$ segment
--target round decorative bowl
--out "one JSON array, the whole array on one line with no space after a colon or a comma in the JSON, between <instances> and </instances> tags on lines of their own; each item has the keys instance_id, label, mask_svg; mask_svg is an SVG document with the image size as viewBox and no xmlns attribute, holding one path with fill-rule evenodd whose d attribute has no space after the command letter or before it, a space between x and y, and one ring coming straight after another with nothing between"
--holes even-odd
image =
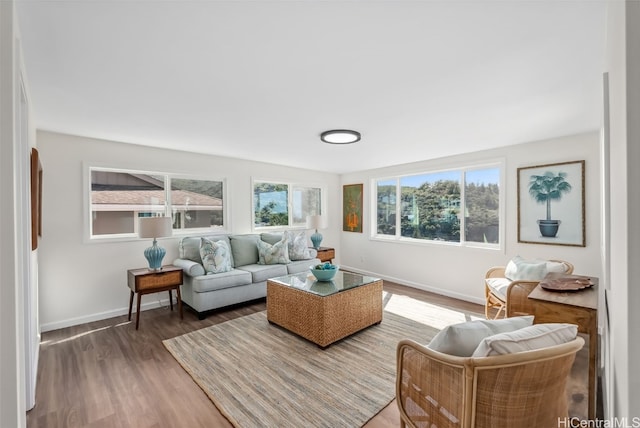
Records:
<instances>
[{"instance_id":1,"label":"round decorative bowl","mask_svg":"<svg viewBox=\"0 0 640 428\"><path fill-rule=\"evenodd\" d=\"M310 267L311 272L318 281L331 281L339 270L339 266L328 263L316 265Z\"/></svg>"}]
</instances>

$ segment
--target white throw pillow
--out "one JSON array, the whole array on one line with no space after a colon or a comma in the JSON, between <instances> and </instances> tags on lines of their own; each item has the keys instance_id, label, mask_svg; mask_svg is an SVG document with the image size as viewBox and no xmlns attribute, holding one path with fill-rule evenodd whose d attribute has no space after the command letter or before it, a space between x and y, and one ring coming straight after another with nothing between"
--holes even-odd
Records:
<instances>
[{"instance_id":1,"label":"white throw pillow","mask_svg":"<svg viewBox=\"0 0 640 428\"><path fill-rule=\"evenodd\" d=\"M533 324L534 316L521 316L508 318L497 320L479 320L456 324L447 326L436 335L427 346L430 349L443 353L456 356L467 357L471 356L478 346L481 341L485 338L499 333L508 332L523 328Z\"/></svg>"},{"instance_id":2,"label":"white throw pillow","mask_svg":"<svg viewBox=\"0 0 640 428\"><path fill-rule=\"evenodd\" d=\"M546 267L547 273L566 273L568 269L568 267L565 263L561 262L539 260L540 262L544 262L546 263Z\"/></svg>"},{"instance_id":3,"label":"white throw pillow","mask_svg":"<svg viewBox=\"0 0 640 428\"><path fill-rule=\"evenodd\" d=\"M289 257L291 261L298 260L307 260L312 258L309 249L307 242L307 237L305 231L301 231L297 233L292 231L286 231L285 234L288 240L288 245Z\"/></svg>"},{"instance_id":4,"label":"white throw pillow","mask_svg":"<svg viewBox=\"0 0 640 428\"><path fill-rule=\"evenodd\" d=\"M232 270L230 249L225 241L221 240L215 242L205 238L201 238L200 253L205 271L209 274L228 272Z\"/></svg>"},{"instance_id":5,"label":"white throw pillow","mask_svg":"<svg viewBox=\"0 0 640 428\"><path fill-rule=\"evenodd\" d=\"M514 256L508 263L505 269L505 277L513 281L517 280L540 281L547 275L547 261L530 260L526 260L519 256Z\"/></svg>"},{"instance_id":6,"label":"white throw pillow","mask_svg":"<svg viewBox=\"0 0 640 428\"><path fill-rule=\"evenodd\" d=\"M472 355L474 357L483 357L495 355L501 355L534 350L548 347L569 342L575 339L577 335L577 326L573 324L553 323L546 324L537 324L514 331L493 335L482 340Z\"/></svg>"},{"instance_id":7,"label":"white throw pillow","mask_svg":"<svg viewBox=\"0 0 640 428\"><path fill-rule=\"evenodd\" d=\"M269 265L274 264L288 264L291 260L289 259L287 238L286 234L284 234L282 240L273 245L260 240L257 241L259 260L259 264Z\"/></svg>"}]
</instances>

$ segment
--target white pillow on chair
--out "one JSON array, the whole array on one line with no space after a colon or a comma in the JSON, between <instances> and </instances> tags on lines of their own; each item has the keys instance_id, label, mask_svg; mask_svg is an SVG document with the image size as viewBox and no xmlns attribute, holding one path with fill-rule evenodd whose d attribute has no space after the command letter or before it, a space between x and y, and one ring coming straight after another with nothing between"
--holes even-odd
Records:
<instances>
[{"instance_id":1,"label":"white pillow on chair","mask_svg":"<svg viewBox=\"0 0 640 428\"><path fill-rule=\"evenodd\" d=\"M514 331L502 333L487 337L481 341L477 348L472 355L474 357L482 357L515 353L539 349L569 342L575 339L577 335L577 326L573 324L555 323L549 323L545 324L537 324Z\"/></svg>"},{"instance_id":2,"label":"white pillow on chair","mask_svg":"<svg viewBox=\"0 0 640 428\"><path fill-rule=\"evenodd\" d=\"M547 262L538 260L526 260L519 256L514 256L508 263L505 269L505 277L513 281L520 280L539 281L543 279L548 272L547 267Z\"/></svg>"},{"instance_id":3,"label":"white pillow on chair","mask_svg":"<svg viewBox=\"0 0 640 428\"><path fill-rule=\"evenodd\" d=\"M485 337L516 330L533 325L534 316L521 316L495 320L483 320L471 321L447 326L436 335L427 346L430 349L443 353L457 356L466 357L470 357Z\"/></svg>"}]
</instances>

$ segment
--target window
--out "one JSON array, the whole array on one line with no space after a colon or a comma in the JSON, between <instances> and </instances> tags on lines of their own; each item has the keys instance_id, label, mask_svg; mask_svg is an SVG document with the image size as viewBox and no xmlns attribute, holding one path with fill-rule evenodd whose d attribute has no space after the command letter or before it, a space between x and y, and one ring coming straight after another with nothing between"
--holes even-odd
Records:
<instances>
[{"instance_id":1,"label":"window","mask_svg":"<svg viewBox=\"0 0 640 428\"><path fill-rule=\"evenodd\" d=\"M378 195L377 200L377 233L384 235L395 235L396 227L396 206L397 184L397 180L387 180L383 181L378 181L377 190Z\"/></svg>"},{"instance_id":2,"label":"window","mask_svg":"<svg viewBox=\"0 0 640 428\"><path fill-rule=\"evenodd\" d=\"M499 243L500 227L500 166L493 166L488 168L466 169L401 176L377 180L375 185L377 206L376 219L376 236L397 239L494 246Z\"/></svg>"},{"instance_id":3,"label":"window","mask_svg":"<svg viewBox=\"0 0 640 428\"><path fill-rule=\"evenodd\" d=\"M195 231L216 228L224 229L224 181L219 181L182 178L168 174L113 169L105 168L89 167L90 183L90 208L89 224L90 238L123 237L131 237L137 235L138 217L165 215L172 217L174 233L183 230Z\"/></svg>"},{"instance_id":4,"label":"window","mask_svg":"<svg viewBox=\"0 0 640 428\"><path fill-rule=\"evenodd\" d=\"M254 181L253 188L254 229L305 226L307 216L322 213L322 192L320 187L307 187L299 185L261 181Z\"/></svg>"},{"instance_id":5,"label":"window","mask_svg":"<svg viewBox=\"0 0 640 428\"><path fill-rule=\"evenodd\" d=\"M500 207L500 197L499 186L500 176L498 167L491 169L487 169L468 171L465 174L465 233L466 241L480 243L490 243L495 244L499 243Z\"/></svg>"},{"instance_id":6,"label":"window","mask_svg":"<svg viewBox=\"0 0 640 428\"><path fill-rule=\"evenodd\" d=\"M289 223L288 198L288 186L284 184L260 183L254 183L254 210L255 218L254 223L255 227L285 226Z\"/></svg>"},{"instance_id":7,"label":"window","mask_svg":"<svg viewBox=\"0 0 640 428\"><path fill-rule=\"evenodd\" d=\"M173 220L173 229L179 229L221 228L224 226L223 205L223 182L203 180L174 178L170 179L171 185L171 212Z\"/></svg>"}]
</instances>

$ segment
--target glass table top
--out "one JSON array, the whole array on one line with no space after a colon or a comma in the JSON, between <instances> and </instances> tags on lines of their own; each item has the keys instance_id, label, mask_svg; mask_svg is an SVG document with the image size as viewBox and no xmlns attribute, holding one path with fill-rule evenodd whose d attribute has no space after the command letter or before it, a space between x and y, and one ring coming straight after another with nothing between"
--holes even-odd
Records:
<instances>
[{"instance_id":1,"label":"glass table top","mask_svg":"<svg viewBox=\"0 0 640 428\"><path fill-rule=\"evenodd\" d=\"M268 279L269 281L276 282L280 284L292 287L321 296L328 296L343 291L354 288L374 282L379 281L379 278L376 278L349 272L338 271L332 281L317 281L315 277L309 272L305 272Z\"/></svg>"}]
</instances>

